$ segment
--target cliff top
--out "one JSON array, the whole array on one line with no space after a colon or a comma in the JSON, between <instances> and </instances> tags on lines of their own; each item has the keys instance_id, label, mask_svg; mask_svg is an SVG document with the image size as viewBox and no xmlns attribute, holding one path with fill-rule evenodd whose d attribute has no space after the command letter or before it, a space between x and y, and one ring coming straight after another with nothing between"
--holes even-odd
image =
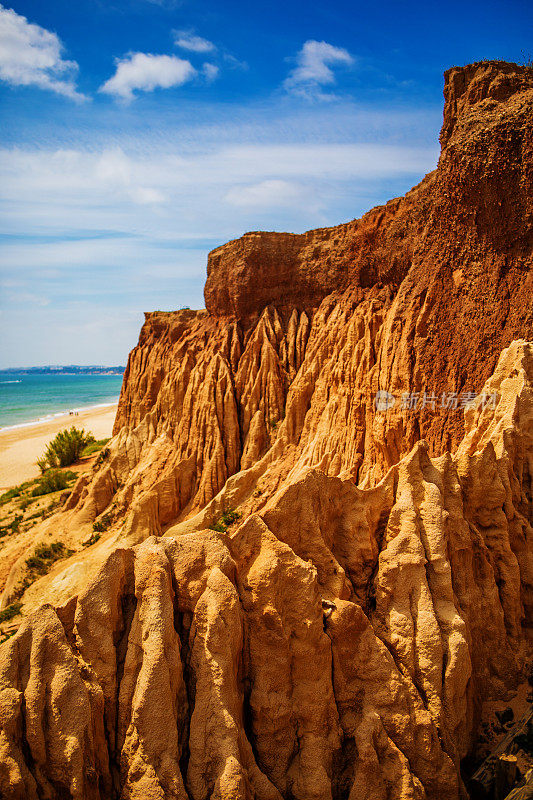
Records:
<instances>
[{"instance_id":1,"label":"cliff top","mask_svg":"<svg viewBox=\"0 0 533 800\"><path fill-rule=\"evenodd\" d=\"M443 125L440 137L441 151L438 167L403 197L371 210L360 219L330 228L315 229L302 234L263 232L250 232L212 251L209 256L204 294L206 308L211 314L234 316L245 322L255 320L266 306L274 305L279 309L296 307L308 311L318 305L325 296L336 290L386 284L397 287L406 275L420 246L422 233L442 238L441 226L460 228L473 223L472 215L479 212L476 224L483 222L490 236L509 239L508 225L517 209L505 220L498 210L496 200L509 211L504 200L507 195L512 205L524 190L524 186L514 186L510 176L522 169L520 149L511 139L527 140L533 106L533 97L528 92L526 103L511 101L512 96L533 89L533 71L531 67L497 61L487 61L449 69L445 72ZM487 151L488 130L508 126L492 152ZM491 182L495 188L490 203L478 204ZM479 229L463 233L465 238L478 238L483 232ZM488 205L494 206L495 219L489 217ZM502 121L501 107L506 109L507 119ZM497 172L504 183L495 185ZM477 207L465 210L473 202ZM468 187L467 195L461 187Z\"/></svg>"}]
</instances>

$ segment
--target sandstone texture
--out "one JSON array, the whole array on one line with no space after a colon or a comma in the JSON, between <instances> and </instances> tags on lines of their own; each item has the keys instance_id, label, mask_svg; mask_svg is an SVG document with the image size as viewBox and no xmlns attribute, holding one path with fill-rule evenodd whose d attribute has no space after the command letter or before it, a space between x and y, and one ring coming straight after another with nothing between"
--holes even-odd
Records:
<instances>
[{"instance_id":1,"label":"sandstone texture","mask_svg":"<svg viewBox=\"0 0 533 800\"><path fill-rule=\"evenodd\" d=\"M165 798L237 800L465 800L465 765L476 743L484 703L510 697L530 670L533 573L533 70L491 61L447 71L441 157L437 169L406 195L350 223L301 235L252 232L209 255L205 310L147 314L137 347L130 354L109 452L75 487L62 510L29 534L1 544L9 571L3 587L2 607L18 596L34 544L62 540L73 552L23 591L23 625L0 649L0 797L13 798ZM377 391L388 392L395 401L385 410L374 403ZM93 524L103 532L92 544Z\"/></svg>"}]
</instances>

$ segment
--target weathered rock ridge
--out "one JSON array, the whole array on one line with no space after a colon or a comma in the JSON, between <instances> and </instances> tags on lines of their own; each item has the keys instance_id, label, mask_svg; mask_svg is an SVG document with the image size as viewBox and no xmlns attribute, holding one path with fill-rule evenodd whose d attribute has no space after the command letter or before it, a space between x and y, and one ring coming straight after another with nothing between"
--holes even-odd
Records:
<instances>
[{"instance_id":1,"label":"weathered rock ridge","mask_svg":"<svg viewBox=\"0 0 533 800\"><path fill-rule=\"evenodd\" d=\"M42 524L30 541L15 537L1 546L12 567L1 598L5 607L24 580L25 560L35 543L60 539L76 552L26 589L22 597L27 618L16 635L0 648L0 796L11 798L136 798L343 800L428 800L466 798L460 767L476 740L483 702L512 693L531 665L530 630L533 594L533 349L533 194L533 72L526 67L492 62L447 71L441 157L437 169L406 195L350 223L301 235L253 232L209 255L205 310L147 314L137 347L130 353L109 453L88 477L81 478L61 512ZM240 513L238 524L208 530L230 508ZM376 392L389 392L389 409L375 408ZM89 548L94 521L104 533Z\"/></svg>"},{"instance_id":2,"label":"weathered rock ridge","mask_svg":"<svg viewBox=\"0 0 533 800\"><path fill-rule=\"evenodd\" d=\"M459 763L471 748L483 700L503 696L520 682L527 659L533 595L533 343L515 342L504 352L485 390L499 397L495 410L478 401L467 413L467 433L457 453L432 459L423 440L371 490L311 468L270 499L260 514L251 514L230 535L205 530L174 537L151 537L133 549L117 547L90 584L62 607L41 606L3 648L0 670L0 789L6 797L141 798L351 798L465 798Z\"/></svg>"}]
</instances>

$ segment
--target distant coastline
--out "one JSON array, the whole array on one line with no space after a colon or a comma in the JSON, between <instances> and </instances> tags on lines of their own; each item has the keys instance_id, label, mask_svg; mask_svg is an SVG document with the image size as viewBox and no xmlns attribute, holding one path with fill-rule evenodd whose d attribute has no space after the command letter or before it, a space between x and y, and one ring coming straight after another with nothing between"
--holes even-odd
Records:
<instances>
[{"instance_id":1,"label":"distant coastline","mask_svg":"<svg viewBox=\"0 0 533 800\"><path fill-rule=\"evenodd\" d=\"M81 412L116 403L120 394L124 371L124 367L94 366L73 368L72 364L58 368L46 367L36 367L23 370L0 370L0 429L12 429L45 422L64 416L68 419L71 411L76 420Z\"/></svg>"},{"instance_id":2,"label":"distant coastline","mask_svg":"<svg viewBox=\"0 0 533 800\"><path fill-rule=\"evenodd\" d=\"M89 366L75 365L47 365L40 366L0 369L0 377L14 375L33 375L39 374L54 375L122 375L125 370L125 366L87 365Z\"/></svg>"}]
</instances>

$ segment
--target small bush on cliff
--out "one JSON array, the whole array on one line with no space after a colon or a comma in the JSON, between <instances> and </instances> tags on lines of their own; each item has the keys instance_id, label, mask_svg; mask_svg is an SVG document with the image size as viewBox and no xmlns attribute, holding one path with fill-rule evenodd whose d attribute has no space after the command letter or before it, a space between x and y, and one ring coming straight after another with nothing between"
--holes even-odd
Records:
<instances>
[{"instance_id":1,"label":"small bush on cliff","mask_svg":"<svg viewBox=\"0 0 533 800\"><path fill-rule=\"evenodd\" d=\"M105 532L108 528L112 521L112 517L111 513L107 513L101 517L93 523L93 532Z\"/></svg>"},{"instance_id":2,"label":"small bush on cliff","mask_svg":"<svg viewBox=\"0 0 533 800\"><path fill-rule=\"evenodd\" d=\"M99 541L100 537L100 533L93 533L87 541L83 542L83 547L88 547L94 544Z\"/></svg>"},{"instance_id":3,"label":"small bush on cliff","mask_svg":"<svg viewBox=\"0 0 533 800\"><path fill-rule=\"evenodd\" d=\"M77 429L74 425L71 428L60 431L52 441L48 445L42 458L36 461L42 472L49 468L55 468L69 466L77 461L86 447L95 442L94 436L90 433L86 433L83 429Z\"/></svg>"},{"instance_id":4,"label":"small bush on cliff","mask_svg":"<svg viewBox=\"0 0 533 800\"><path fill-rule=\"evenodd\" d=\"M105 460L109 457L110 453L110 449L108 447L104 447L100 452L95 462L97 466L100 466L103 462Z\"/></svg>"},{"instance_id":5,"label":"small bush on cliff","mask_svg":"<svg viewBox=\"0 0 533 800\"><path fill-rule=\"evenodd\" d=\"M208 528L214 531L223 533L227 532L228 527L240 518L241 514L234 510L230 509L230 510L224 512L224 514L215 522Z\"/></svg>"}]
</instances>

